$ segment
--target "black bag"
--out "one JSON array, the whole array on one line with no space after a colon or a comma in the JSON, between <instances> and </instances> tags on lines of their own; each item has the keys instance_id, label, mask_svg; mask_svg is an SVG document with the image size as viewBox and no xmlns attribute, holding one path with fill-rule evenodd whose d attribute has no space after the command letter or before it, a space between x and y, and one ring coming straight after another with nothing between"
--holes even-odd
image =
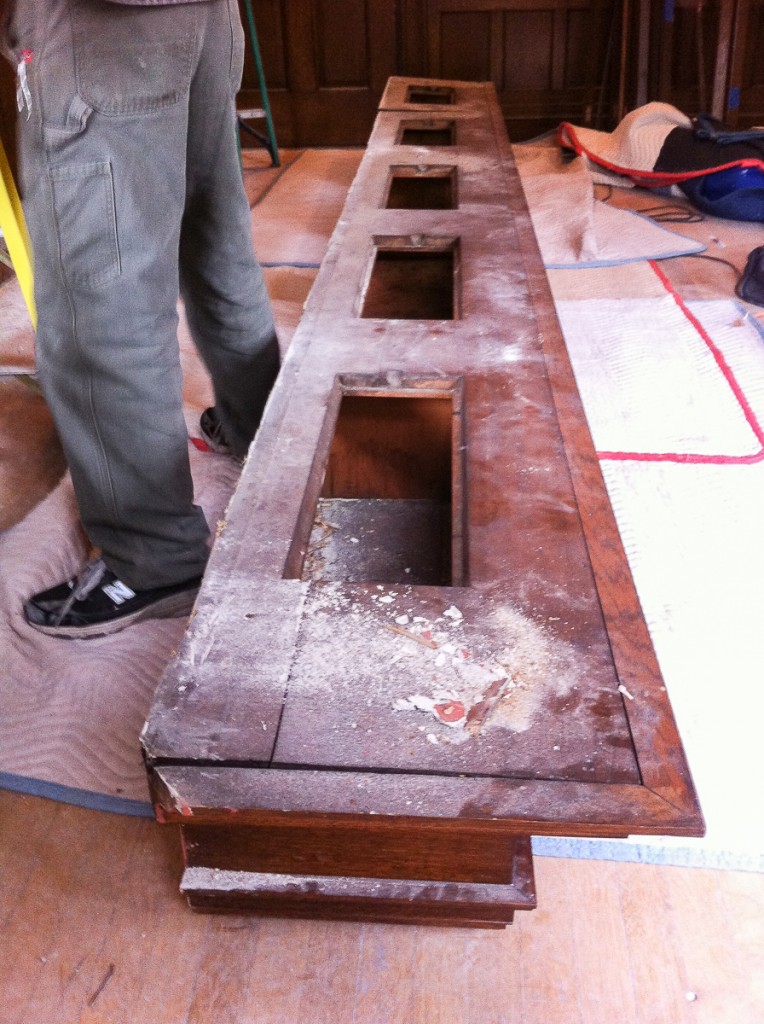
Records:
<instances>
[{"instance_id":1,"label":"black bag","mask_svg":"<svg viewBox=\"0 0 764 1024\"><path fill-rule=\"evenodd\" d=\"M737 289L738 295L746 301L764 306L764 244L752 250L748 257L747 262Z\"/></svg>"}]
</instances>

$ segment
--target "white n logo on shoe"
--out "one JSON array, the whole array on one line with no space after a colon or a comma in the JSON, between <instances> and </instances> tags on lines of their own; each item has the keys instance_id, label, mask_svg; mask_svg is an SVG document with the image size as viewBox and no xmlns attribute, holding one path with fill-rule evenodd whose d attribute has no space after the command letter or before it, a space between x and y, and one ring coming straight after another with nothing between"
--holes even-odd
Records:
<instances>
[{"instance_id":1,"label":"white n logo on shoe","mask_svg":"<svg viewBox=\"0 0 764 1024\"><path fill-rule=\"evenodd\" d=\"M112 600L115 605L120 605L131 598L135 597L135 592L121 581L117 579L112 583L107 585L102 588L103 592Z\"/></svg>"}]
</instances>

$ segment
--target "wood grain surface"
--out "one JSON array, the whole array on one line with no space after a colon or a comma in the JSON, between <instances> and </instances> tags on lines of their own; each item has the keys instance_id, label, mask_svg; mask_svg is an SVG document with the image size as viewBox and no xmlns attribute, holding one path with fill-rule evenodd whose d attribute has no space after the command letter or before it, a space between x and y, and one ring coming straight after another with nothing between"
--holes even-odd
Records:
<instances>
[{"instance_id":1,"label":"wood grain surface","mask_svg":"<svg viewBox=\"0 0 764 1024\"><path fill-rule=\"evenodd\" d=\"M456 835L466 819L500 819L508 834L621 835L638 832L698 835L702 818L596 458L496 100L490 86L441 82L455 102L407 105L391 83L266 416L217 541L194 620L159 690L143 741L159 817L228 828L262 827L272 811L360 822L369 845L380 835L374 816L444 820ZM380 574L394 531L355 531L354 580L316 577L316 522L336 540L343 524L316 517L320 495L350 501L443 498L450 494L452 516L450 585L385 580ZM391 168L414 163L452 167L459 204L452 209L388 208ZM445 118L449 132L433 146L405 140L406 128L440 127ZM372 546L365 573L363 544Z\"/></svg>"}]
</instances>

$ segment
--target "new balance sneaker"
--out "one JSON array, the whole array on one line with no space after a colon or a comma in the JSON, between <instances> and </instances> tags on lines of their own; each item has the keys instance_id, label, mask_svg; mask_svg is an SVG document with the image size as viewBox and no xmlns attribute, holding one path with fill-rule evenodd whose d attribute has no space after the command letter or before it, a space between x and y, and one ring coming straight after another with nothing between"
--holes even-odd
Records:
<instances>
[{"instance_id":1,"label":"new balance sneaker","mask_svg":"<svg viewBox=\"0 0 764 1024\"><path fill-rule=\"evenodd\" d=\"M173 586L134 591L121 581L98 559L90 564L79 576L35 595L24 604L25 620L34 628L49 635L70 638L89 638L111 634L144 619L182 616L190 613L201 583L201 577Z\"/></svg>"},{"instance_id":2,"label":"new balance sneaker","mask_svg":"<svg viewBox=\"0 0 764 1024\"><path fill-rule=\"evenodd\" d=\"M233 455L231 446L224 433L223 428L215 408L211 406L200 415L200 429L203 439L209 448L214 452L227 455Z\"/></svg>"}]
</instances>

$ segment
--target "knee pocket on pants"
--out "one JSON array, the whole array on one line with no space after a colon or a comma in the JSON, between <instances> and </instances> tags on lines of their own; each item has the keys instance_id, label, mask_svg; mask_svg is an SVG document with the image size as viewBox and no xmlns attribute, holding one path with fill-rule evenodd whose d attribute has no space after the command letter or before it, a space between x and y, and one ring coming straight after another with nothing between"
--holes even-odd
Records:
<instances>
[{"instance_id":1,"label":"knee pocket on pants","mask_svg":"<svg viewBox=\"0 0 764 1024\"><path fill-rule=\"evenodd\" d=\"M70 284L83 285L101 284L118 276L121 271L116 219L116 207L111 163L105 161L54 166L47 169L51 188L61 264L65 278Z\"/></svg>"}]
</instances>

